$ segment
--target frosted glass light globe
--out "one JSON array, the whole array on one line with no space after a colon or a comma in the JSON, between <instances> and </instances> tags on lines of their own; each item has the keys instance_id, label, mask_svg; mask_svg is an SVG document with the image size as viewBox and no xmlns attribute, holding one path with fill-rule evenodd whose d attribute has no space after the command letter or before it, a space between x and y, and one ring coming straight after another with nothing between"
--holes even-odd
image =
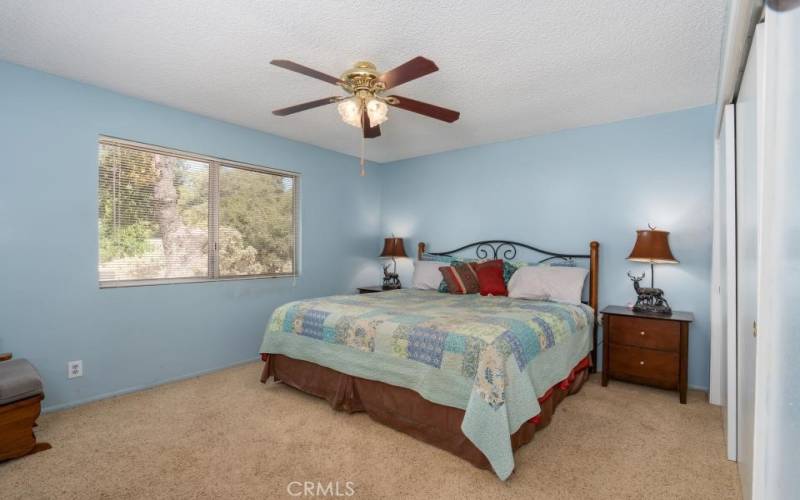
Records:
<instances>
[{"instance_id":1,"label":"frosted glass light globe","mask_svg":"<svg viewBox=\"0 0 800 500\"><path fill-rule=\"evenodd\" d=\"M388 117L388 106L382 101L375 99L371 99L366 106L371 126L376 126L386 121Z\"/></svg>"},{"instance_id":2,"label":"frosted glass light globe","mask_svg":"<svg viewBox=\"0 0 800 500\"><path fill-rule=\"evenodd\" d=\"M361 126L361 106L357 99L350 98L342 101L337 105L337 109L343 121L352 126L360 128Z\"/></svg>"}]
</instances>

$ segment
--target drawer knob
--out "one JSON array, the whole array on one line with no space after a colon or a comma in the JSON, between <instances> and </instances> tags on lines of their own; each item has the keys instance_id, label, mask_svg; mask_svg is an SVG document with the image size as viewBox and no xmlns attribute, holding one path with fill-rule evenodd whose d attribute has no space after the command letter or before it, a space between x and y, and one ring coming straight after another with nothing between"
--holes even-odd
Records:
<instances>
[{"instance_id":1,"label":"drawer knob","mask_svg":"<svg viewBox=\"0 0 800 500\"><path fill-rule=\"evenodd\" d=\"M644 361L640 361L640 365L644 365L646 363Z\"/></svg>"},{"instance_id":2,"label":"drawer knob","mask_svg":"<svg viewBox=\"0 0 800 500\"><path fill-rule=\"evenodd\" d=\"M645 331L641 331L640 334L641 336L645 336Z\"/></svg>"}]
</instances>

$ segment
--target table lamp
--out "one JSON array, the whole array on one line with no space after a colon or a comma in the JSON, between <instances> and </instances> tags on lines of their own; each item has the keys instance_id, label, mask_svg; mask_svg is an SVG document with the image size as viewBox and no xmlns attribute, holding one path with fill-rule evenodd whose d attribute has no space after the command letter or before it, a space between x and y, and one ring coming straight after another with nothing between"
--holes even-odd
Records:
<instances>
[{"instance_id":1,"label":"table lamp","mask_svg":"<svg viewBox=\"0 0 800 500\"><path fill-rule=\"evenodd\" d=\"M631 261L649 263L651 267L651 288L640 288L639 283L644 277L644 273L640 276L632 275L629 271L628 275L633 281L638 298L633 310L639 312L646 312L660 314L671 314L671 309L664 296L663 290L654 288L654 264L670 263L674 264L679 262L673 255L669 246L668 239L669 232L658 230L653 226L648 225L649 229L643 230L637 230L637 238L633 249L627 259Z\"/></svg>"},{"instance_id":2,"label":"table lamp","mask_svg":"<svg viewBox=\"0 0 800 500\"><path fill-rule=\"evenodd\" d=\"M383 269L384 274L383 283L383 289L389 290L401 288L401 284L397 273L396 262L396 258L401 257L407 257L407 254L405 253L403 239L392 236L384 239L384 247L379 257L386 258L391 258L393 265L393 272L388 273L388 263Z\"/></svg>"}]
</instances>

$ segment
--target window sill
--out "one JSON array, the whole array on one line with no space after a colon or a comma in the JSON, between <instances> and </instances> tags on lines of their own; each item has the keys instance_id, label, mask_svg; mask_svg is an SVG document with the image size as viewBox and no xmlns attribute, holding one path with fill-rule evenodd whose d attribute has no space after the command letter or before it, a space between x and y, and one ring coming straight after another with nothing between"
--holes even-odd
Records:
<instances>
[{"instance_id":1,"label":"window sill","mask_svg":"<svg viewBox=\"0 0 800 500\"><path fill-rule=\"evenodd\" d=\"M105 289L135 287L164 285L199 283L207 283L265 279L288 278L297 278L300 274L282 274L280 275L262 275L236 276L213 278L183 278L161 279L133 280L124 280L99 283L99 289Z\"/></svg>"}]
</instances>

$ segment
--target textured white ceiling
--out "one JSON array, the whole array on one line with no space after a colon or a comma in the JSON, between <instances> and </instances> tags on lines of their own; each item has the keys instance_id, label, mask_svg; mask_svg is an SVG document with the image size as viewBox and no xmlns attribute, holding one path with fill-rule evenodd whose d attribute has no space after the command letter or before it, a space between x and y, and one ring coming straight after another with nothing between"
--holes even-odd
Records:
<instances>
[{"instance_id":1,"label":"textured white ceiling","mask_svg":"<svg viewBox=\"0 0 800 500\"><path fill-rule=\"evenodd\" d=\"M336 76L357 60L367 59L385 71L419 54L434 60L441 70L397 88L395 93L461 111L461 119L451 125L393 108L382 137L367 142L367 158L381 162L708 104L714 101L726 0L707 0L431 1L405 1L107 0L0 0L0 58L124 93L349 154L359 154L359 131L341 122L333 105L281 118L272 115L270 110L341 93L337 87L267 64L273 58L289 59Z\"/></svg>"}]
</instances>

